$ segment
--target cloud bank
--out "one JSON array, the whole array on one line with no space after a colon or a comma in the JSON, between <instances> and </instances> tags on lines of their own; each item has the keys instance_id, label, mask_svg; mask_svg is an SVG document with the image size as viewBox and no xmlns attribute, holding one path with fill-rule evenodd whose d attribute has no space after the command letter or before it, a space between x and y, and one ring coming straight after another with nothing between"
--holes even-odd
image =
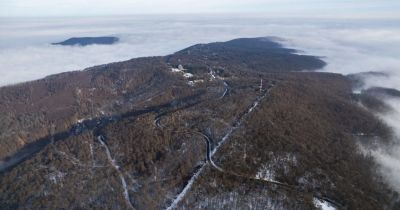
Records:
<instances>
[{"instance_id":1,"label":"cloud bank","mask_svg":"<svg viewBox=\"0 0 400 210\"><path fill-rule=\"evenodd\" d=\"M286 39L283 43L287 46L302 50L301 53L321 56L328 64L322 71L334 72L344 74L374 71L387 73L389 77L365 77L366 88L375 86L393 88L400 90L400 25L398 20L370 19L349 20L331 19L324 19L318 20L304 19L248 17L212 16L136 16L132 17L104 18L34 19L27 20L14 18L2 19L0 25L0 86L36 79L49 75L66 71L77 70L96 65L144 56L166 55L194 44L228 40L241 37L277 36ZM381 166L381 172L394 189L400 190L400 146L394 146L389 151L382 149L370 152ZM119 44L108 46L67 47L50 45L50 43L61 41L71 37L84 36L105 36L107 35L118 36L121 40ZM389 98L384 101L394 108L394 112L378 115L396 131L397 145L400 145L400 99Z\"/></svg>"},{"instance_id":2,"label":"cloud bank","mask_svg":"<svg viewBox=\"0 0 400 210\"><path fill-rule=\"evenodd\" d=\"M81 69L95 65L137 57L169 54L193 44L217 41L223 41L240 37L271 36L278 36L289 40L285 44L293 47L303 49L306 53L325 56L329 64L325 70L334 72L347 73L353 73L363 71L390 71L395 72L399 63L397 46L400 41L400 29L395 21L367 21L363 20L353 21L334 20L330 19L315 21L307 19L282 19L218 16L137 16L135 17L103 18L73 18L65 19L61 18L49 19L1 19L0 24L0 71L2 75L0 79L0 85L5 85L40 78L50 74ZM82 36L105 36L106 34L121 37L121 42L111 46L66 47L49 45L50 43L64 40L71 37Z\"/></svg>"}]
</instances>

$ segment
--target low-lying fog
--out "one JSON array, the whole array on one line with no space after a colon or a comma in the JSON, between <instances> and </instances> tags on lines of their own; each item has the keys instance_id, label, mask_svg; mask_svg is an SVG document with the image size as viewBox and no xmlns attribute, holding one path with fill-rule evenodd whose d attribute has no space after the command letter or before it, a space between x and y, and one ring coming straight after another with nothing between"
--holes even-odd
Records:
<instances>
[{"instance_id":1,"label":"low-lying fog","mask_svg":"<svg viewBox=\"0 0 400 210\"><path fill-rule=\"evenodd\" d=\"M136 57L159 55L165 55L197 43L204 43L216 41L224 41L241 37L277 36L284 39L283 43L287 46L302 50L302 53L321 56L329 63L322 71L335 72L345 74L374 71L387 73L388 77L365 77L366 88L376 86L400 89L400 25L399 20L337 19L323 19L318 21L309 19L278 19L258 17L198 16L136 16L132 17L96 18L72 18L32 19L4 18L0 20L0 86L36 79L52 74L74 70L78 70L95 65L124 60ZM382 149L370 152L381 166L381 171L394 188L400 192L400 145L388 151ZM94 45L83 47L54 46L49 43L59 42L69 38L81 36L116 36L120 38L120 42L109 46ZM376 114L393 127L400 140L400 99L389 98L385 101L396 110L386 114Z\"/></svg>"}]
</instances>

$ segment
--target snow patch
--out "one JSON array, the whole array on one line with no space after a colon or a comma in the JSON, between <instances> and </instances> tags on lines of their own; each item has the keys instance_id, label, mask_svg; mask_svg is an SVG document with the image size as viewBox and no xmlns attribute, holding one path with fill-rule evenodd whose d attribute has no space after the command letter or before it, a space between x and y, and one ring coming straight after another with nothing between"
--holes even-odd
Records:
<instances>
[{"instance_id":1,"label":"snow patch","mask_svg":"<svg viewBox=\"0 0 400 210\"><path fill-rule=\"evenodd\" d=\"M92 119L92 117L88 118L81 118L76 121L78 125L79 124L80 124L84 122L85 121L91 121Z\"/></svg>"},{"instance_id":2,"label":"snow patch","mask_svg":"<svg viewBox=\"0 0 400 210\"><path fill-rule=\"evenodd\" d=\"M191 86L193 86L197 84L198 83L202 83L205 81L203 80L200 79L200 80L187 81L189 82L187 84Z\"/></svg>"},{"instance_id":3,"label":"snow patch","mask_svg":"<svg viewBox=\"0 0 400 210\"><path fill-rule=\"evenodd\" d=\"M186 78L190 78L194 76L193 74L189 73L185 73L182 75Z\"/></svg>"},{"instance_id":4,"label":"snow patch","mask_svg":"<svg viewBox=\"0 0 400 210\"><path fill-rule=\"evenodd\" d=\"M355 89L351 92L354 94L361 94L361 91L363 90L359 89Z\"/></svg>"},{"instance_id":5,"label":"snow patch","mask_svg":"<svg viewBox=\"0 0 400 210\"><path fill-rule=\"evenodd\" d=\"M184 72L186 70L180 63L177 68L171 68L171 71L174 72Z\"/></svg>"},{"instance_id":6,"label":"snow patch","mask_svg":"<svg viewBox=\"0 0 400 210\"><path fill-rule=\"evenodd\" d=\"M275 173L274 172L270 167L270 165L263 165L258 171L256 175L256 179L264 180L269 181L274 181L275 177Z\"/></svg>"},{"instance_id":7,"label":"snow patch","mask_svg":"<svg viewBox=\"0 0 400 210\"><path fill-rule=\"evenodd\" d=\"M182 74L183 77L188 78L192 78L194 75L191 73L186 72L187 70L188 69L184 69L182 65L179 65L178 68L171 68L171 71L174 73L178 73Z\"/></svg>"},{"instance_id":8,"label":"snow patch","mask_svg":"<svg viewBox=\"0 0 400 210\"><path fill-rule=\"evenodd\" d=\"M315 207L320 210L337 210L337 208L333 205L327 201L321 200L316 198L315 197L313 201L315 206Z\"/></svg>"},{"instance_id":9,"label":"snow patch","mask_svg":"<svg viewBox=\"0 0 400 210\"><path fill-rule=\"evenodd\" d=\"M180 69L176 68L171 68L171 71L175 73L180 72L182 72Z\"/></svg>"},{"instance_id":10,"label":"snow patch","mask_svg":"<svg viewBox=\"0 0 400 210\"><path fill-rule=\"evenodd\" d=\"M211 82L213 80L216 79L215 73L212 69L210 72L211 73L209 73L211 78L210 79Z\"/></svg>"},{"instance_id":11,"label":"snow patch","mask_svg":"<svg viewBox=\"0 0 400 210\"><path fill-rule=\"evenodd\" d=\"M278 169L283 169L284 174L288 174L290 170L290 166L293 165L297 165L297 160L295 156L289 153L287 153L283 155L276 155L272 152L269 153L270 160L268 163L262 164L257 173L256 174L256 179L260 179L268 181L274 181L276 176L276 172L274 172Z\"/></svg>"},{"instance_id":12,"label":"snow patch","mask_svg":"<svg viewBox=\"0 0 400 210\"><path fill-rule=\"evenodd\" d=\"M66 175L68 173L59 172L61 171L57 171L55 172L54 172L50 174L49 175L49 180L53 182L54 184L61 183L63 179Z\"/></svg>"}]
</instances>

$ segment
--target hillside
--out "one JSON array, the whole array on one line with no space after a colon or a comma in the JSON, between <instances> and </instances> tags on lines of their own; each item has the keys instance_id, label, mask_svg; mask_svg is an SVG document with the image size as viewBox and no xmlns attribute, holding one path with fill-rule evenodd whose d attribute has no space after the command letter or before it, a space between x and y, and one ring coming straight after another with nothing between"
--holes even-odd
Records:
<instances>
[{"instance_id":1,"label":"hillside","mask_svg":"<svg viewBox=\"0 0 400 210\"><path fill-rule=\"evenodd\" d=\"M309 72L323 67L325 63L317 57L296 54L295 50L285 48L268 38L246 38L223 42L195 45L168 56L140 58L98 66L79 71L49 76L40 80L0 88L0 209L269 209L318 209L316 203L328 203L338 209L399 209L398 195L383 182L371 157L358 153L356 134L363 133L378 137L384 144L391 131L372 114L359 106L357 99L352 93L352 84L350 79L338 74Z\"/></svg>"}]
</instances>

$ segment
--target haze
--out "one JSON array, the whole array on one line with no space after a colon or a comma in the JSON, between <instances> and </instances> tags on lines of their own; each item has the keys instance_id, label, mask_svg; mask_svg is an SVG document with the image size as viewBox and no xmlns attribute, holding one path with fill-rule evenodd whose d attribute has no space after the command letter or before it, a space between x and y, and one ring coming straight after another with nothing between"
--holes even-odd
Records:
<instances>
[{"instance_id":1,"label":"haze","mask_svg":"<svg viewBox=\"0 0 400 210\"><path fill-rule=\"evenodd\" d=\"M258 13L264 15L285 17L290 16L315 17L317 16L344 17L384 17L388 18L399 17L398 9L400 5L399 1L393 0L331 0L325 0L321 1L315 0L237 0L234 1L226 0L215 1L209 0L198 1L194 0L154 0L150 1L140 0L119 0L115 1L97 0L38 0L34 1L24 0L4 0L0 2L0 16L71 16L110 15L126 15L149 14L182 14L205 13L247 13L251 14Z\"/></svg>"}]
</instances>

